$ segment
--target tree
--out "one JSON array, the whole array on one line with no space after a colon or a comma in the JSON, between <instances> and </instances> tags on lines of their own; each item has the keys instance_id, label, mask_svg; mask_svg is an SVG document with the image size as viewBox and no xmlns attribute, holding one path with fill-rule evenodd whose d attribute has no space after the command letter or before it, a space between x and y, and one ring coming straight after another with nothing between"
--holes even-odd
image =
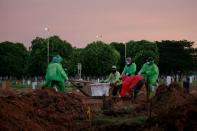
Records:
<instances>
[{"instance_id":1,"label":"tree","mask_svg":"<svg viewBox=\"0 0 197 131\"><path fill-rule=\"evenodd\" d=\"M82 62L81 58L82 60L81 54L83 50L82 48L73 48L73 52L71 56L71 57L68 62L68 66L66 67L68 67L68 71L69 75L74 76L78 73L77 72L78 66L77 68L78 63L81 63Z\"/></svg>"},{"instance_id":2,"label":"tree","mask_svg":"<svg viewBox=\"0 0 197 131\"><path fill-rule=\"evenodd\" d=\"M97 41L87 45L85 49L82 52L82 63L83 69L82 67L83 72L85 75L94 76L102 76L108 74L111 70L111 66L113 65L117 65L118 62L120 58L120 55L115 49L101 41Z\"/></svg>"},{"instance_id":3,"label":"tree","mask_svg":"<svg viewBox=\"0 0 197 131\"><path fill-rule=\"evenodd\" d=\"M149 57L153 57L156 63L160 62L159 61L159 53L157 45L153 42L148 41L144 40L140 40L142 41L130 41L127 43L126 44L127 48L126 52L127 50L127 56L130 56L137 65L139 71L140 69L140 67L145 63L147 58Z\"/></svg>"},{"instance_id":4,"label":"tree","mask_svg":"<svg viewBox=\"0 0 197 131\"><path fill-rule=\"evenodd\" d=\"M19 43L14 43L6 41L7 42L4 42L0 43L0 76L10 76L21 77L25 75L27 62L28 51L27 50L24 46L23 44Z\"/></svg>"},{"instance_id":5,"label":"tree","mask_svg":"<svg viewBox=\"0 0 197 131\"><path fill-rule=\"evenodd\" d=\"M193 48L191 51L191 55L193 60L194 66L194 70L197 71L197 48Z\"/></svg>"},{"instance_id":6,"label":"tree","mask_svg":"<svg viewBox=\"0 0 197 131\"><path fill-rule=\"evenodd\" d=\"M38 37L36 37L33 41L32 39L32 44L30 48L31 48L30 53L28 60L28 75L33 76L43 76L47 66L47 44L45 39Z\"/></svg>"},{"instance_id":7,"label":"tree","mask_svg":"<svg viewBox=\"0 0 197 131\"><path fill-rule=\"evenodd\" d=\"M72 47L70 43L67 42L62 40L57 36L53 36L46 39L40 38L41 37L36 37L32 42L31 50L29 58L29 74L32 76L44 76L46 71L47 65L47 45L49 42L49 55L51 61L52 57L58 54L62 57L64 61L63 62L63 67L65 67L69 68L69 61L71 57L73 50L72 52Z\"/></svg>"},{"instance_id":8,"label":"tree","mask_svg":"<svg viewBox=\"0 0 197 131\"><path fill-rule=\"evenodd\" d=\"M192 54L194 50L192 47L192 46L194 42L188 41L187 40L175 41L166 40L160 42L156 41L157 45L158 45L160 54L160 58L159 67L161 71L161 73L165 74L169 73L168 74L176 73L179 71L184 72L188 72L189 70L193 70L195 66L194 63L195 62L193 58L192 59Z\"/></svg>"},{"instance_id":9,"label":"tree","mask_svg":"<svg viewBox=\"0 0 197 131\"><path fill-rule=\"evenodd\" d=\"M119 52L120 56L120 60L118 64L120 66L119 70L122 71L125 65L125 45L122 43L113 42L109 45L111 46L117 50Z\"/></svg>"}]
</instances>

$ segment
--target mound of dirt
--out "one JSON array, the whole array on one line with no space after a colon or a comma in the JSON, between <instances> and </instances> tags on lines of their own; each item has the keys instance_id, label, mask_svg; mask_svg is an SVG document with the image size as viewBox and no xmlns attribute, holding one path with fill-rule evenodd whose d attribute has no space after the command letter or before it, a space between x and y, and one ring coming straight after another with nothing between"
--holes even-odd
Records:
<instances>
[{"instance_id":1,"label":"mound of dirt","mask_svg":"<svg viewBox=\"0 0 197 131\"><path fill-rule=\"evenodd\" d=\"M152 107L151 105L152 117L148 119L149 107L149 103L140 102L136 104L131 103L134 108L129 108L129 110L110 110L107 112L103 112L108 114L103 115L109 115L109 117L104 118L106 119L107 118L113 121L117 116L120 120L122 119L122 123L111 123L107 125L107 124L103 126L97 127L96 130L119 130L117 131L126 130L134 130L139 131L143 130L148 131L169 131L167 130L178 131L197 130L197 95L193 93L194 94L186 94L183 89L184 88L180 87L177 83L173 83L168 87L164 85L160 85L157 90L156 94L152 99ZM124 122L124 118L128 118L126 117L131 118ZM128 114L125 117L124 114ZM134 120L133 121L129 121L130 120ZM143 119L138 119L141 118Z\"/></svg>"},{"instance_id":2,"label":"mound of dirt","mask_svg":"<svg viewBox=\"0 0 197 131\"><path fill-rule=\"evenodd\" d=\"M176 83L173 83L168 87L164 85L160 85L157 90L156 93L155 97L153 97L152 102L152 109L153 115L161 114L161 113L169 111L173 108L177 108L175 107L180 106L186 103L189 96L185 93L184 92L183 88L181 87Z\"/></svg>"},{"instance_id":3,"label":"mound of dirt","mask_svg":"<svg viewBox=\"0 0 197 131\"><path fill-rule=\"evenodd\" d=\"M162 113L155 117L154 117L148 121L147 122L144 127L139 130L156 130L161 131L159 130L164 130L169 131L167 130L182 131L193 131L197 130L197 98L196 96L188 99L188 101L184 104L182 105Z\"/></svg>"},{"instance_id":4,"label":"mound of dirt","mask_svg":"<svg viewBox=\"0 0 197 131\"><path fill-rule=\"evenodd\" d=\"M86 110L83 105L81 101L80 96L78 99L77 95L58 93L53 90L45 90L36 90L32 92L15 95L3 96L0 97L0 130L59 130L72 130L87 129L89 125L89 122L85 120L87 120Z\"/></svg>"},{"instance_id":5,"label":"mound of dirt","mask_svg":"<svg viewBox=\"0 0 197 131\"><path fill-rule=\"evenodd\" d=\"M196 95L188 94L185 93L183 88L178 85L179 84L173 83L168 87L164 85L160 85L157 90L155 97L153 97L152 102L152 118L147 120L143 127L144 128L139 128L139 130L159 130L157 131L164 130L179 130L181 131L186 130L184 131L191 130L197 130L197 99Z\"/></svg>"}]
</instances>

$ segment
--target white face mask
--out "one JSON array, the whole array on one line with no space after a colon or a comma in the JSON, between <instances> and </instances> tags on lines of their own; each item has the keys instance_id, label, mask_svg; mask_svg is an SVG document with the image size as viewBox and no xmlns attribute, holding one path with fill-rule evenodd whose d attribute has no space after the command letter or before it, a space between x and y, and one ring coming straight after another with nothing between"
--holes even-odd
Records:
<instances>
[{"instance_id":1,"label":"white face mask","mask_svg":"<svg viewBox=\"0 0 197 131\"><path fill-rule=\"evenodd\" d=\"M126 60L126 64L129 65L131 63L127 61Z\"/></svg>"}]
</instances>

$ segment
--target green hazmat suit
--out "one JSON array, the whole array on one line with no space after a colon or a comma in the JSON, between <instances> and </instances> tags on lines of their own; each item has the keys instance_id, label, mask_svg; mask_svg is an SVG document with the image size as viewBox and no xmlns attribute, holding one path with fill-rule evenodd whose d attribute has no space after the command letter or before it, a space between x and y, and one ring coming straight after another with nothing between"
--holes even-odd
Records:
<instances>
[{"instance_id":1,"label":"green hazmat suit","mask_svg":"<svg viewBox=\"0 0 197 131\"><path fill-rule=\"evenodd\" d=\"M112 89L112 95L115 96L117 95L118 91L119 91L121 86L120 73L118 71L114 70L113 69L109 76L105 81L105 82L109 82L111 87L112 87L110 90Z\"/></svg>"},{"instance_id":2,"label":"green hazmat suit","mask_svg":"<svg viewBox=\"0 0 197 131\"><path fill-rule=\"evenodd\" d=\"M144 77L146 81L147 91L149 97L152 97L152 87L154 84L155 86L159 75L159 70L156 64L152 61L153 62L148 62L144 64L138 74Z\"/></svg>"},{"instance_id":3,"label":"green hazmat suit","mask_svg":"<svg viewBox=\"0 0 197 131\"><path fill-rule=\"evenodd\" d=\"M53 57L53 58L50 64L49 64L47 69L45 78L46 80L45 86L48 87L52 88L52 87L56 86L58 91L63 92L64 92L65 88L65 80L68 80L67 74L65 72L60 62L62 61L62 59L59 55L55 57Z\"/></svg>"},{"instance_id":4,"label":"green hazmat suit","mask_svg":"<svg viewBox=\"0 0 197 131\"><path fill-rule=\"evenodd\" d=\"M125 66L123 70L122 75L132 76L135 75L136 69L136 65L137 64L133 63L129 65L125 65Z\"/></svg>"},{"instance_id":5,"label":"green hazmat suit","mask_svg":"<svg viewBox=\"0 0 197 131\"><path fill-rule=\"evenodd\" d=\"M113 84L120 85L121 83L120 77L120 73L117 71L114 73L110 73L109 77L103 82L108 82Z\"/></svg>"}]
</instances>

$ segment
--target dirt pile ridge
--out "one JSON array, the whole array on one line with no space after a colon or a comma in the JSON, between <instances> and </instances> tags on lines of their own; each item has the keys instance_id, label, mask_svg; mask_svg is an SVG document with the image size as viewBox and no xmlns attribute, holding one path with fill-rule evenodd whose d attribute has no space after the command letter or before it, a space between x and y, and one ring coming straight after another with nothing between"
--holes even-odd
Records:
<instances>
[{"instance_id":1,"label":"dirt pile ridge","mask_svg":"<svg viewBox=\"0 0 197 131\"><path fill-rule=\"evenodd\" d=\"M197 130L197 94L186 94L183 89L184 88L180 87L177 83L173 83L168 87L164 85L160 85L157 90L156 94L152 99L152 104L151 108L152 116L151 118L148 118L149 104L142 101L136 103L138 104L130 103L134 108L128 108L130 109L123 112L120 112L113 110L107 113L108 116L110 112L110 117L114 116L115 119L118 115L121 118L119 114L124 113L128 115L122 117L123 119L129 117L131 121L133 117L134 122L130 121L121 123L120 124L106 125L96 129L101 130L111 130L109 129L121 131L122 130L134 130L139 131L143 130L147 131L151 131L155 130L156 131L173 130L178 131ZM144 122L139 123L136 124L135 121L136 119L138 123L138 118L142 118L145 117Z\"/></svg>"},{"instance_id":2,"label":"dirt pile ridge","mask_svg":"<svg viewBox=\"0 0 197 131\"><path fill-rule=\"evenodd\" d=\"M74 130L85 129L88 127L88 123L84 123L87 119L86 110L82 104L81 99L77 97L77 95L58 93L53 90L36 90L32 92L15 95L4 96L0 97L0 130L56 130Z\"/></svg>"},{"instance_id":3,"label":"dirt pile ridge","mask_svg":"<svg viewBox=\"0 0 197 131\"><path fill-rule=\"evenodd\" d=\"M182 87L175 83L173 83L168 87L164 85L160 85L157 91L156 95L152 100L152 114L154 114L152 118L148 120L139 130L148 130L146 131L153 130L159 130L157 131L164 130L170 130L185 131L189 130L194 131L192 130L197 130L197 95L195 94L186 94L183 89Z\"/></svg>"},{"instance_id":4,"label":"dirt pile ridge","mask_svg":"<svg viewBox=\"0 0 197 131\"><path fill-rule=\"evenodd\" d=\"M141 127L140 130L148 130L146 131L152 130L156 130L161 131L166 130L166 131L170 130L179 131L196 131L197 129L197 96L193 96L189 98L187 102L182 105L176 107L170 110L167 110L167 111L160 114L159 114L146 122L142 129Z\"/></svg>"},{"instance_id":5,"label":"dirt pile ridge","mask_svg":"<svg viewBox=\"0 0 197 131\"><path fill-rule=\"evenodd\" d=\"M175 107L180 106L186 103L188 98L189 98L189 95L185 93L184 92L183 88L181 87L176 83L172 83L172 84L168 86L168 87L164 85L160 85L157 90L156 93L155 97L153 97L152 102L152 109L153 115L161 114L161 113L169 111L173 108L177 108Z\"/></svg>"}]
</instances>

